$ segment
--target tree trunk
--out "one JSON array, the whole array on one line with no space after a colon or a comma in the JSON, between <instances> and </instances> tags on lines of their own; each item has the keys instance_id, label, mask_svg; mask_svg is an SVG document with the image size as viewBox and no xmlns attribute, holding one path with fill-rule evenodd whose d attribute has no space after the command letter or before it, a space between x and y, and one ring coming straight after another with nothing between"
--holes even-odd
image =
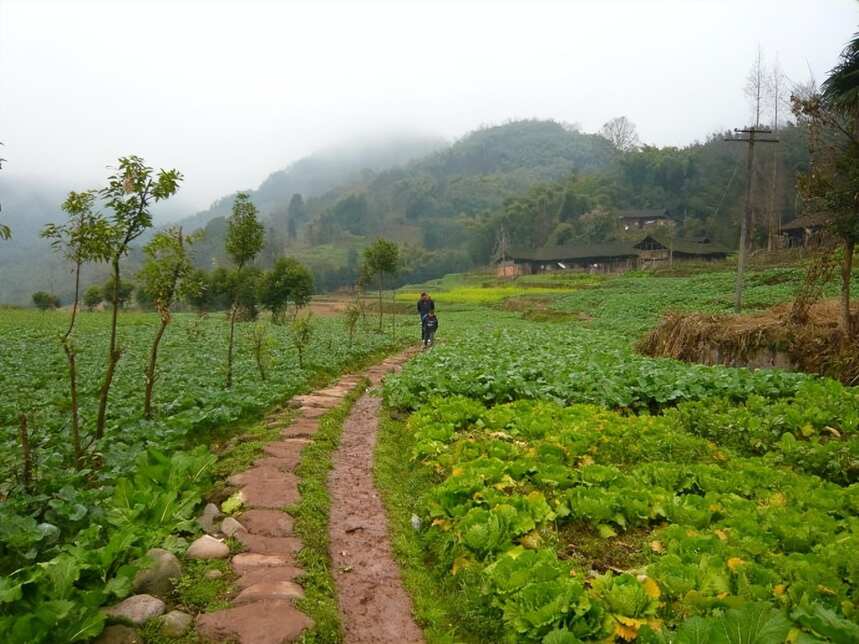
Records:
<instances>
[{"instance_id":1,"label":"tree trunk","mask_svg":"<svg viewBox=\"0 0 859 644\"><path fill-rule=\"evenodd\" d=\"M752 221L752 206L751 202L752 194L754 159L754 132L750 136L747 157L747 181L745 193L745 200L744 213L741 222L735 290L735 312L739 314L742 310L746 259L748 248L748 240L751 235Z\"/></svg>"},{"instance_id":2,"label":"tree trunk","mask_svg":"<svg viewBox=\"0 0 859 644\"><path fill-rule=\"evenodd\" d=\"M233 355L234 335L234 331L237 314L238 306L236 302L234 302L231 308L230 323L230 329L228 345L227 367L226 382L225 386L228 390L232 385L232 371Z\"/></svg>"},{"instance_id":3,"label":"tree trunk","mask_svg":"<svg viewBox=\"0 0 859 644\"><path fill-rule=\"evenodd\" d=\"M82 468L82 453L80 437L79 409L76 376L76 357L74 348L70 340L75 324L78 307L79 297L81 263L77 261L75 272L75 292L72 313L68 329L61 341L65 353L67 357L70 388L71 418L71 434L76 469Z\"/></svg>"},{"instance_id":4,"label":"tree trunk","mask_svg":"<svg viewBox=\"0 0 859 644\"><path fill-rule=\"evenodd\" d=\"M383 288L383 272L379 270L379 332L383 332L383 294L382 296Z\"/></svg>"},{"instance_id":5,"label":"tree trunk","mask_svg":"<svg viewBox=\"0 0 859 644\"><path fill-rule=\"evenodd\" d=\"M81 469L82 465L82 450L80 436L78 395L76 377L76 356L73 348L67 340L63 340L63 347L67 357L70 385L71 421L71 435L76 469Z\"/></svg>"},{"instance_id":6,"label":"tree trunk","mask_svg":"<svg viewBox=\"0 0 859 644\"><path fill-rule=\"evenodd\" d=\"M119 282L120 278L119 257L115 257L112 261L114 282L113 287L111 333L106 373L100 392L96 431L96 440L104 437L108 396L116 366L120 358L120 353L117 349L116 343L119 302Z\"/></svg>"},{"instance_id":7,"label":"tree trunk","mask_svg":"<svg viewBox=\"0 0 859 644\"><path fill-rule=\"evenodd\" d=\"M852 338L853 334L850 312L850 283L852 275L852 271L853 255L855 247L855 240L850 239L845 241L844 250L844 258L842 268L841 309L841 326L846 339Z\"/></svg>"},{"instance_id":8,"label":"tree trunk","mask_svg":"<svg viewBox=\"0 0 859 644\"><path fill-rule=\"evenodd\" d=\"M146 372L146 385L144 405L144 417L151 420L152 414L151 406L155 379L155 374L159 344L169 323L169 317L162 316L160 325L153 342L150 352L149 360Z\"/></svg>"}]
</instances>

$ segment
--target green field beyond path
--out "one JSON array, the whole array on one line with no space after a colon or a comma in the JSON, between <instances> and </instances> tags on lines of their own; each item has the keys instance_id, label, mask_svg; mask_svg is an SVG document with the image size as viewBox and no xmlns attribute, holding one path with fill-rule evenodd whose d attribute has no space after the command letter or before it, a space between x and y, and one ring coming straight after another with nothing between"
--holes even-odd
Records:
<instances>
[{"instance_id":1,"label":"green field beyond path","mask_svg":"<svg viewBox=\"0 0 859 644\"><path fill-rule=\"evenodd\" d=\"M441 322L438 344L385 383L386 402L393 411L412 414L383 435L379 478L393 488L386 493L391 509L417 514L423 527L416 533L407 525L395 536L407 581L431 641L492 641L566 643L585 641L710 642L859 641L859 390L807 374L704 366L638 356L631 345L668 310L731 312L734 275L726 272L667 278L636 274L607 278L574 277L570 292L552 298L549 309L563 314L541 324L504 310L505 305L463 308L463 301L491 302L498 287L488 278L486 298L472 294L477 287L465 277L423 285L435 298ZM797 267L751 273L747 298L752 310L789 300L803 276ZM411 470L403 471L387 454L393 447L411 456ZM523 288L524 295L545 307L543 288Z\"/></svg>"},{"instance_id":2,"label":"green field beyond path","mask_svg":"<svg viewBox=\"0 0 859 644\"><path fill-rule=\"evenodd\" d=\"M859 390L804 373L705 366L637 355L633 343L669 310L730 312L734 275L725 271L680 276L551 274L504 282L487 275L456 275L401 290L395 299L410 305L422 289L434 295L441 324L436 344L386 381L383 394L390 414L381 432L376 476L390 513L393 541L420 622L430 642L566 642L629 640L652 642L854 642L859 636ZM262 381L252 353L253 324L240 324L234 387L223 389L226 328L222 313L203 318L179 313L163 339L153 421L142 418L142 372L157 316L125 311L119 317L124 352L111 396L107 437L89 447L99 466L74 470L68 432L66 362L57 340L66 314L5 310L0 318L0 390L13 393L0 399L3 446L0 467L0 634L9 642L87 641L105 626L99 607L127 596L140 555L156 544L180 552L199 530L193 520L217 475L217 452L234 429L318 382L418 339L418 315L399 316L397 338L375 332L376 318L370 314L351 343L341 317L318 317L302 369L288 326L268 325L269 376ZM106 313L82 313L77 334L84 434L91 430L108 326ZM747 298L752 311L788 300L803 277L799 267L751 272ZM22 411L28 416L33 456L33 483L24 486L17 430Z\"/></svg>"}]
</instances>

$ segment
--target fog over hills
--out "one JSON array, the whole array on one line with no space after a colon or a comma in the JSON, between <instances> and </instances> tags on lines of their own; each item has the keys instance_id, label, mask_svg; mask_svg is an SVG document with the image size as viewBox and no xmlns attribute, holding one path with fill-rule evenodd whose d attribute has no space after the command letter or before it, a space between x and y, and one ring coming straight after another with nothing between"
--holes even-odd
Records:
<instances>
[{"instance_id":1,"label":"fog over hills","mask_svg":"<svg viewBox=\"0 0 859 644\"><path fill-rule=\"evenodd\" d=\"M99 184L66 186L57 181L12 178L0 171L0 200L3 222L13 229L13 240L0 246L0 303L27 305L34 290L43 290L56 293L62 298L68 294L62 262L52 254L48 242L38 235L46 223L63 221L66 216L60 207L69 191L97 188ZM383 138L363 138L321 150L270 174L257 189L249 189L254 201L265 217L278 207L286 204L292 195L297 193L310 197L322 194L341 184L357 181L372 174L424 156L448 144L439 136L399 134ZM187 206L181 200L181 189L176 198L156 205L152 208L156 226L178 223L190 231L204 226L213 218L229 214L236 191L225 194L204 211L189 215ZM107 274L103 267L90 267L84 274L85 281L100 279Z\"/></svg>"}]
</instances>

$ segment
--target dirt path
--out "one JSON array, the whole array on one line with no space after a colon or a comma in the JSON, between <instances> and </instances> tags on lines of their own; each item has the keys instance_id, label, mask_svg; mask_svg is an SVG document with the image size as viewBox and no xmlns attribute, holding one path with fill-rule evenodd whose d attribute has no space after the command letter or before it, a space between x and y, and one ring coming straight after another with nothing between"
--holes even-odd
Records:
<instances>
[{"instance_id":1,"label":"dirt path","mask_svg":"<svg viewBox=\"0 0 859 644\"><path fill-rule=\"evenodd\" d=\"M291 399L290 406L298 411L281 410L270 415L265 424L282 430L280 440L267 444L263 454L248 470L232 475L228 482L239 490L243 511L228 530L246 549L231 558L231 567L238 578L236 583L240 591L232 600L229 608L197 615L196 630L205 641L229 641L244 644L281 644L298 639L304 631L313 627L313 621L294 607L293 601L304 594L298 582L303 574L295 559L303 544L293 530L293 519L282 509L300 501L299 480L295 473L304 447L312 441L322 415L339 405L366 376L375 386L388 373L400 367L414 352L407 351L361 373L345 376L330 387ZM347 584L339 587L348 642L421 641L419 629L411 620L409 599L400 585L396 566L387 547L387 563L394 573L393 577L383 568L378 568L377 582L387 587L389 578L395 581L391 611L396 607L403 613L390 612L391 626L397 629L390 639L380 636L379 625L374 623L371 630L364 629L366 622L353 620L354 598L360 596ZM344 437L362 432L361 427L372 427L372 439L360 465L366 470L366 487L374 494L371 469L379 400L364 395L347 421ZM365 515L369 531L371 521L375 535L381 525L380 538L387 546L385 517L379 498L375 496L374 515ZM347 487L350 494L358 491L357 487L344 480L332 493L337 509ZM213 522L208 532L222 540L229 528L219 520ZM369 604L375 608L390 591L383 587ZM332 511L331 524L342 522ZM355 624L360 624L356 637L352 635ZM361 417L363 424L356 425L354 419ZM417 633L404 638L402 633Z\"/></svg>"},{"instance_id":2,"label":"dirt path","mask_svg":"<svg viewBox=\"0 0 859 644\"><path fill-rule=\"evenodd\" d=\"M423 642L422 632L413 619L411 601L402 584L389 539L385 511L373 480L373 459L379 422L380 399L368 393L363 395L355 404L344 425L340 446L334 457L333 468L329 476L329 490L332 500L329 527L331 558L346 642L350 644L369 643L408 643ZM389 371L397 369L408 356L400 356L383 364L367 373L374 385Z\"/></svg>"}]
</instances>

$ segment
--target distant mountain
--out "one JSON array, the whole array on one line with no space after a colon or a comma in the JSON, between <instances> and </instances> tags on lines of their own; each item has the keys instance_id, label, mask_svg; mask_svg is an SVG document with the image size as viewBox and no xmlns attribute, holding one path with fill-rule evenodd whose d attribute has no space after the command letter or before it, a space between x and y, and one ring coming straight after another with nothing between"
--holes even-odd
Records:
<instances>
[{"instance_id":1,"label":"distant mountain","mask_svg":"<svg viewBox=\"0 0 859 644\"><path fill-rule=\"evenodd\" d=\"M326 149L303 158L269 175L256 190L248 190L259 210L266 215L284 207L294 194L300 194L305 198L321 195L339 185L354 182L367 175L401 165L445 147L447 143L440 137L409 135L398 135L379 140L366 140ZM207 209L178 222L189 230L204 227L212 218L229 215L235 192L218 199Z\"/></svg>"},{"instance_id":2,"label":"distant mountain","mask_svg":"<svg viewBox=\"0 0 859 644\"><path fill-rule=\"evenodd\" d=\"M0 304L29 305L33 291L44 290L55 293L65 302L71 297L65 266L51 251L49 244L38 236L45 223L64 221L65 217L60 206L70 188L42 182L30 181L11 177L0 171L0 198L2 222L12 228L13 240L0 241ZM342 183L348 183L371 176L375 173L426 155L444 147L448 144L440 137L399 135L380 140L366 140L320 151L271 174L252 194L255 202L265 216L286 205L294 193L310 196L321 194ZM167 221L175 221L190 230L204 227L214 219L228 215L233 201L234 193L218 199L209 209L177 221L176 215L186 209L174 199L153 208L156 226ZM85 270L84 283L103 280L107 274L102 266ZM210 254L200 259L201 263L211 262L214 247ZM201 255L206 255L206 243L201 245ZM145 235L138 242L143 243L150 235Z\"/></svg>"},{"instance_id":3,"label":"distant mountain","mask_svg":"<svg viewBox=\"0 0 859 644\"><path fill-rule=\"evenodd\" d=\"M476 130L447 147L407 164L349 184L343 184L321 196L308 201L308 209L313 215L305 230L305 239L311 246L354 242L353 236L365 237L380 235L432 249L463 250L471 236L469 232L478 216L498 209L506 200L541 182L556 181L574 174L585 175L605 170L619 157L616 150L604 137L585 133L553 121L522 120Z\"/></svg>"},{"instance_id":4,"label":"distant mountain","mask_svg":"<svg viewBox=\"0 0 859 644\"><path fill-rule=\"evenodd\" d=\"M85 190L88 186L60 186L56 184L11 177L4 172L0 173L0 220L12 229L12 240L0 241L0 304L30 304L33 291L44 290L57 294L62 301L68 301L72 295L71 287L67 278L67 266L52 252L49 242L40 237L40 231L48 223L65 221L66 216L60 208L70 189ZM180 202L172 201L157 205L152 209L156 225L163 221L173 218L184 209ZM84 282L106 279L107 270L103 267L88 267L83 274Z\"/></svg>"},{"instance_id":5,"label":"distant mountain","mask_svg":"<svg viewBox=\"0 0 859 644\"><path fill-rule=\"evenodd\" d=\"M301 218L291 221L287 206L296 185L294 177L305 176L297 171L314 165L297 164L282 174L274 174L252 197L263 212L269 214L267 244L259 262L264 266L284 251L306 263L314 273L318 288L326 290L355 283L359 252L374 237L383 236L409 246L407 261L399 279L418 279L466 269L485 256L485 251L476 254L469 246L486 244L487 229L482 221L509 199L542 182L557 181L575 174L583 176L607 170L618 158L618 151L602 136L585 133L553 121L524 120L478 129L452 144L403 164L380 171L352 172L350 178L317 195L304 191L305 205ZM197 263L205 268L226 262L223 249L226 223L222 216L210 219L203 240L197 245ZM230 199L218 204L220 213L227 214Z\"/></svg>"}]
</instances>

